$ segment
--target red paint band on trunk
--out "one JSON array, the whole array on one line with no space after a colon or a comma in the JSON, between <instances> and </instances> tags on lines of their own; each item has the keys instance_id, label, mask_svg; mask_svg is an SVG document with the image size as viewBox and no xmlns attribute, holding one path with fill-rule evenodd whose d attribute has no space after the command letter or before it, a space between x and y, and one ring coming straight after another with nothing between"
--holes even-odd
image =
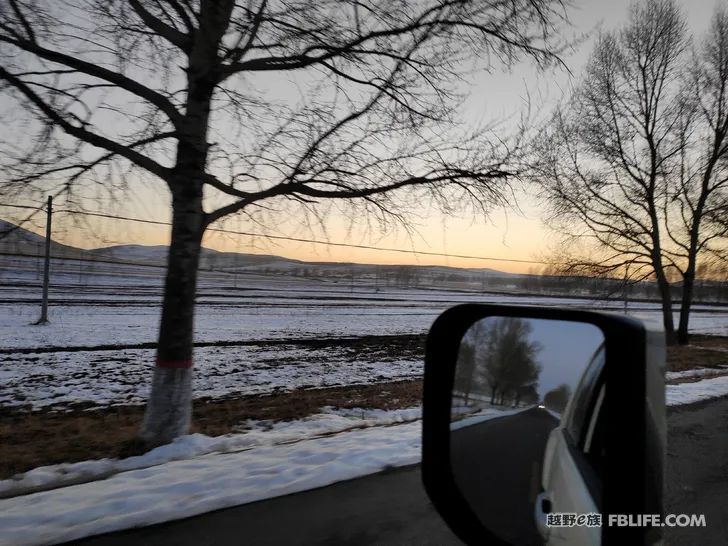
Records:
<instances>
[{"instance_id":1,"label":"red paint band on trunk","mask_svg":"<svg viewBox=\"0 0 728 546\"><path fill-rule=\"evenodd\" d=\"M188 368L192 367L192 359L184 360L166 360L156 359L156 366L163 368Z\"/></svg>"}]
</instances>

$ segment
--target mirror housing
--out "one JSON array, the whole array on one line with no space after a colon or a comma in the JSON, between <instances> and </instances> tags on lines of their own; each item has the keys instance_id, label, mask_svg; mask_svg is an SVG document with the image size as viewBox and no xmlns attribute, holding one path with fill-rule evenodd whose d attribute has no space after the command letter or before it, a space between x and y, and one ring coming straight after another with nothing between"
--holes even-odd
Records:
<instances>
[{"instance_id":1,"label":"mirror housing","mask_svg":"<svg viewBox=\"0 0 728 546\"><path fill-rule=\"evenodd\" d=\"M596 503L602 516L601 528L591 534L594 544L656 544L663 538L660 527L609 526L609 515L663 514L663 490L666 428L664 387L665 353L664 335L658 327L646 322L620 315L577 310L533 307L466 304L447 310L434 323L428 335L426 346L423 412L422 473L424 486L435 507L454 532L467 544L511 544L493 526L484 524L482 515L464 490L453 469L451 446L453 399L457 364L464 335L479 321L495 318L533 319L539 321L559 321L593 326L603 334L603 386L600 403L605 415L604 428L605 456ZM534 499L532 514L541 537L547 540L553 529L544 524L551 502L548 491L541 491ZM562 536L553 540L566 545L572 542ZM498 442L481 448L498 451ZM541 398L537 407L543 412L547 411ZM489 483L476 484L488 493ZM547 449L545 457L555 457L553 450ZM519 468L505 471L520 472Z\"/></svg>"}]
</instances>

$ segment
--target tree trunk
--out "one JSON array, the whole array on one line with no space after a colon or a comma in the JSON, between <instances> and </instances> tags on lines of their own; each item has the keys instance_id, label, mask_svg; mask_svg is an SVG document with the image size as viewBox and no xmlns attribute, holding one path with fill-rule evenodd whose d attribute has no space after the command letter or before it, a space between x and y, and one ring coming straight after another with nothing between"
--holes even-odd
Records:
<instances>
[{"instance_id":1,"label":"tree trunk","mask_svg":"<svg viewBox=\"0 0 728 546\"><path fill-rule=\"evenodd\" d=\"M663 321L663 325L665 333L666 342L669 346L675 344L675 332L672 305L672 297L670 284L664 276L664 272L663 273L658 274L658 287L660 292Z\"/></svg>"},{"instance_id":2,"label":"tree trunk","mask_svg":"<svg viewBox=\"0 0 728 546\"><path fill-rule=\"evenodd\" d=\"M141 440L149 447L164 444L188 432L192 413L192 382L193 322L196 286L202 237L207 221L202 205L204 176L206 171L208 148L207 137L212 96L218 80L219 59L217 55L219 44L228 26L234 1L202 1L200 8L200 28L194 39L194 46L189 54L187 72L188 84L184 118L178 128L179 135L175 168L169 183L173 200L173 220L156 363L151 390L140 435Z\"/></svg>"},{"instance_id":3,"label":"tree trunk","mask_svg":"<svg viewBox=\"0 0 728 546\"><path fill-rule=\"evenodd\" d=\"M687 345L689 338L688 329L690 312L693 298L695 277L695 272L693 267L689 267L683 278L683 285L679 323L677 333L677 343L681 345Z\"/></svg>"},{"instance_id":4,"label":"tree trunk","mask_svg":"<svg viewBox=\"0 0 728 546\"><path fill-rule=\"evenodd\" d=\"M173 211L172 234L169 252L156 362L152 383L152 388L139 437L150 447L164 444L188 432L191 420L192 406L192 368L194 303L202 234L204 230L204 221L201 185L189 184L186 195L177 194L173 198Z\"/></svg>"},{"instance_id":5,"label":"tree trunk","mask_svg":"<svg viewBox=\"0 0 728 546\"><path fill-rule=\"evenodd\" d=\"M653 238L654 246L652 260L653 270L655 271L657 284L660 295L663 319L663 325L665 333L666 342L669 346L675 344L675 332L672 305L672 296L671 287L664 270L662 266L661 256L662 256L659 243L659 239Z\"/></svg>"},{"instance_id":6,"label":"tree trunk","mask_svg":"<svg viewBox=\"0 0 728 546\"><path fill-rule=\"evenodd\" d=\"M683 284L679 324L677 334L677 342L681 345L687 345L689 337L688 333L689 319L693 298L698 256L700 227L709 190L709 186L714 166L720 156L718 148L714 147L710 163L703 176L700 196L694 212L690 233L690 242L687 268L683 275Z\"/></svg>"}]
</instances>

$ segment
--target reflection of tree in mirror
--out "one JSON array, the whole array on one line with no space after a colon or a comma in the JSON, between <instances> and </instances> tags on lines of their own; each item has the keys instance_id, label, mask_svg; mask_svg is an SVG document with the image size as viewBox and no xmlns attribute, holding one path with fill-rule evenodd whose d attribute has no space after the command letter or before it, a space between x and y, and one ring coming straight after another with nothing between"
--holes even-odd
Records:
<instances>
[{"instance_id":1,"label":"reflection of tree in mirror","mask_svg":"<svg viewBox=\"0 0 728 546\"><path fill-rule=\"evenodd\" d=\"M462 400L463 405L467 406L470 402L472 390L480 391L476 383L475 385L475 372L474 374L475 360L475 348L471 341L466 334L461 343L458 356L458 360L456 368L455 385L455 390Z\"/></svg>"},{"instance_id":2,"label":"reflection of tree in mirror","mask_svg":"<svg viewBox=\"0 0 728 546\"><path fill-rule=\"evenodd\" d=\"M479 321L470 328L462 340L456 371L455 386L456 396L460 398L464 405L468 405L474 398L495 405L511 404L515 406L523 404L534 404L538 399L537 388L541 367L535 358L542 346L530 339L532 328L528 320L510 317L497 317Z\"/></svg>"},{"instance_id":3,"label":"reflection of tree in mirror","mask_svg":"<svg viewBox=\"0 0 728 546\"><path fill-rule=\"evenodd\" d=\"M528 405L532 405L536 404L539 400L539 396L536 387L538 386L535 384L531 384L521 387L517 392L517 397L516 404L521 403Z\"/></svg>"},{"instance_id":4,"label":"reflection of tree in mirror","mask_svg":"<svg viewBox=\"0 0 728 546\"><path fill-rule=\"evenodd\" d=\"M547 392L544 396L544 405L549 409L558 413L563 413L564 410L571 396L571 388L566 384L562 384Z\"/></svg>"}]
</instances>

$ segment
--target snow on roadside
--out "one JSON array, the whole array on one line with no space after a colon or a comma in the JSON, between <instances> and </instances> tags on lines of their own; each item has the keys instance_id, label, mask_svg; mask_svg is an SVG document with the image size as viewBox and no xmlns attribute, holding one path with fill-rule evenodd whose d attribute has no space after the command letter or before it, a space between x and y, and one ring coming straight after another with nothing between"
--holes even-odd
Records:
<instances>
[{"instance_id":1,"label":"snow on roadside","mask_svg":"<svg viewBox=\"0 0 728 546\"><path fill-rule=\"evenodd\" d=\"M87 536L187 517L218 509L315 488L377 472L386 467L410 465L420 461L421 422L397 425L395 434L390 427L374 427L291 444L264 446L240 453L207 454L193 459L170 462L162 465L120 473L105 480L28 495L0 501L0 545L17 546L57 543L74 540Z\"/></svg>"},{"instance_id":2,"label":"snow on roadside","mask_svg":"<svg viewBox=\"0 0 728 546\"><path fill-rule=\"evenodd\" d=\"M0 480L0 498L32 490L54 487L64 484L103 478L113 474L146 468L178 460L183 460L213 453L225 453L245 451L256 447L281 445L343 432L354 429L397 424L419 420L421 416L421 407L389 410L352 408L348 409L324 407L321 412L298 420L277 422L263 421L248 421L240 427L249 429L242 433L211 437L198 433L180 437L170 444L159 447L142 455L121 459L101 459L39 467L5 480Z\"/></svg>"},{"instance_id":3,"label":"snow on roadside","mask_svg":"<svg viewBox=\"0 0 728 546\"><path fill-rule=\"evenodd\" d=\"M681 379L708 376L728 375L728 365L721 365L714 368L696 368L673 372L666 372L665 377L666 381L671 381Z\"/></svg>"},{"instance_id":4,"label":"snow on roadside","mask_svg":"<svg viewBox=\"0 0 728 546\"><path fill-rule=\"evenodd\" d=\"M508 410L504 410L493 408L485 408L477 412L455 421L451 425L450 430L458 430L465 427L475 425L491 419L509 416L523 411L527 411L531 407L521 408Z\"/></svg>"},{"instance_id":5,"label":"snow on roadside","mask_svg":"<svg viewBox=\"0 0 728 546\"><path fill-rule=\"evenodd\" d=\"M324 407L320 412L295 421L274 422L266 421L249 421L241 425L246 431L242 433L211 437L200 434L192 434L179 438L171 444L159 447L143 455L121 459L104 459L52 465L37 468L0 482L0 498L27 491L102 478L114 474L163 464L171 461L188 459L207 454L237 452L263 446L272 446L301 441L354 429L416 421L421 418L421 408L417 407L395 410L364 409L358 408L347 409ZM717 377L695 382L666 386L666 401L668 406L684 405L728 394L728 377ZM508 411L493 409L485 409L458 422L456 428L473 424L487 419L509 415L523 409Z\"/></svg>"},{"instance_id":6,"label":"snow on roadside","mask_svg":"<svg viewBox=\"0 0 728 546\"><path fill-rule=\"evenodd\" d=\"M689 404L728 395L728 376L721 376L688 383L670 384L666 385L666 400L668 406L675 406Z\"/></svg>"},{"instance_id":7,"label":"snow on roadside","mask_svg":"<svg viewBox=\"0 0 728 546\"><path fill-rule=\"evenodd\" d=\"M113 466L118 473L102 480L0 500L0 545L16 546L59 543L97 534L178 519L214 510L319 487L377 472L385 468L414 464L420 461L421 438L420 407L401 410L336 410L329 408L322 413L298 421L277 423L255 422L249 432L213 438L198 434L187 436L142 456L119 461L103 460L41 468L0 483L0 488L6 495L14 485L49 484L65 475L106 472ZM677 406L728 394L728 376L667 386L667 405Z\"/></svg>"}]
</instances>

